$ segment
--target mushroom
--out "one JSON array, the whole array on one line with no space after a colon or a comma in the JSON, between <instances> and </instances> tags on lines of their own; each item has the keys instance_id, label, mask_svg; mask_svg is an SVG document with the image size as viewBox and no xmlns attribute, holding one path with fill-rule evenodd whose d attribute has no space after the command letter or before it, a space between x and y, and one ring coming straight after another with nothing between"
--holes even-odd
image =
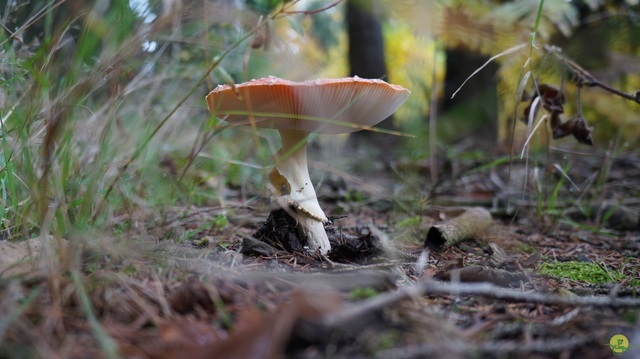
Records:
<instances>
[{"instance_id":1,"label":"mushroom","mask_svg":"<svg viewBox=\"0 0 640 359\"><path fill-rule=\"evenodd\" d=\"M278 129L283 144L275 156L276 164L269 173L271 188L280 204L291 207L293 216L297 223L299 234L304 238L311 253L326 255L331 248L324 226L328 219L320 206L308 172L307 159L307 140L310 133L329 134L348 133L369 128L388 117L406 100L410 92L401 86L388 84L384 81L375 79L364 79L356 77L295 82L273 77L248 81L237 85L219 85L205 97L209 108L212 113L235 125L251 125L256 127Z\"/></svg>"}]
</instances>

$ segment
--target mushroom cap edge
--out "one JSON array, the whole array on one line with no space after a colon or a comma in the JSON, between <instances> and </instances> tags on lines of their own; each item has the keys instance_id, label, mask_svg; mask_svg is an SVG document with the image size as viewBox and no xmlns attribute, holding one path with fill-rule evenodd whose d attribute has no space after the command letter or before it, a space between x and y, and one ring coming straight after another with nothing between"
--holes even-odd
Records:
<instances>
[{"instance_id":1,"label":"mushroom cap edge","mask_svg":"<svg viewBox=\"0 0 640 359\"><path fill-rule=\"evenodd\" d=\"M398 85L390 84L382 80L353 77L330 79L322 79L299 82L286 80L275 77L266 77L235 85L219 85L206 96L208 107L211 112L235 125L250 125L253 120L257 127L294 130L327 134L349 133L368 128L387 118L399 108L409 96L410 91Z\"/></svg>"}]
</instances>

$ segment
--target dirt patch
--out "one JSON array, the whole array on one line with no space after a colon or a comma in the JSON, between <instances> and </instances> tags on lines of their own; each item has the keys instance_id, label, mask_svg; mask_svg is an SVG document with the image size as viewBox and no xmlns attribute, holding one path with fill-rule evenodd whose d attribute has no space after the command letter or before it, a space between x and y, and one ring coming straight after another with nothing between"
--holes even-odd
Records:
<instances>
[{"instance_id":1,"label":"dirt patch","mask_svg":"<svg viewBox=\"0 0 640 359\"><path fill-rule=\"evenodd\" d=\"M254 235L255 238L272 247L273 251L260 245L252 244L247 240L244 247L243 253L253 255L273 254L275 250L282 250L290 253L307 254L305 239L300 237L296 222L283 208L271 212L265 222ZM325 227L332 248L327 257L332 261L341 262L356 262L361 263L374 257L382 252L381 240L365 229L366 233L359 235L353 234L351 230L340 228L328 223Z\"/></svg>"},{"instance_id":2,"label":"dirt patch","mask_svg":"<svg viewBox=\"0 0 640 359\"><path fill-rule=\"evenodd\" d=\"M0 275L13 275L27 271L30 263L31 265L41 249L41 244L40 239L36 238L19 242L15 242L4 240L0 240Z\"/></svg>"}]
</instances>

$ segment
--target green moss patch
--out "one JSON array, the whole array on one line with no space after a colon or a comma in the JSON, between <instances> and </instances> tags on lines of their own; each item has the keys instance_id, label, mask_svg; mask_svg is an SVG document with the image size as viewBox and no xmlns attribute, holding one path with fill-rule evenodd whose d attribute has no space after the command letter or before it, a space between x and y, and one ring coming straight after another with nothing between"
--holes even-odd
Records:
<instances>
[{"instance_id":1,"label":"green moss patch","mask_svg":"<svg viewBox=\"0 0 640 359\"><path fill-rule=\"evenodd\" d=\"M611 282L617 282L626 278L622 273L615 271L607 271L600 266L594 263L573 261L568 262L557 262L543 263L539 269L539 273L557 277L567 278L572 280L597 284Z\"/></svg>"}]
</instances>

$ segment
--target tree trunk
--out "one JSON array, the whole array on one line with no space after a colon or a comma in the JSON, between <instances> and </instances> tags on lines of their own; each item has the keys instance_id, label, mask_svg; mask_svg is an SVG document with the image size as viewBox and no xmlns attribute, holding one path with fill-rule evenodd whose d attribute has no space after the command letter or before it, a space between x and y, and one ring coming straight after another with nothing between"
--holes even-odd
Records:
<instances>
[{"instance_id":1,"label":"tree trunk","mask_svg":"<svg viewBox=\"0 0 640 359\"><path fill-rule=\"evenodd\" d=\"M349 33L349 63L351 67L351 76L358 76L366 78L372 78L385 79L387 72L387 68L384 62L384 46L382 36L382 31L379 18L376 13L378 6L378 1L367 1L349 0L347 3L347 30Z\"/></svg>"},{"instance_id":2,"label":"tree trunk","mask_svg":"<svg viewBox=\"0 0 640 359\"><path fill-rule=\"evenodd\" d=\"M497 138L497 125L498 110L496 81L498 66L494 61L490 63L468 81L452 100L452 95L475 70L483 66L489 58L466 48L451 48L446 50L446 74L444 86L444 96L441 110L442 116L446 117L448 122L457 122L457 127L469 130L459 132L460 137L473 134L490 142L495 142Z\"/></svg>"},{"instance_id":3,"label":"tree trunk","mask_svg":"<svg viewBox=\"0 0 640 359\"><path fill-rule=\"evenodd\" d=\"M379 6L378 0L348 0L346 15L348 36L349 38L349 53L350 75L365 78L387 80L387 72L385 60L384 44L380 20L376 10ZM391 116L377 126L388 130L394 128ZM394 141L393 136L385 135L379 139L385 144L390 144ZM371 140L373 134L366 131L361 131L354 137L359 137L363 136Z\"/></svg>"},{"instance_id":4,"label":"tree trunk","mask_svg":"<svg viewBox=\"0 0 640 359\"><path fill-rule=\"evenodd\" d=\"M383 40L380 22L375 13L376 4L376 0L349 0L347 3L347 21L349 40L349 52L350 72L351 76L357 76L365 78L373 78L386 79L386 68L384 56L384 49Z\"/></svg>"}]
</instances>

